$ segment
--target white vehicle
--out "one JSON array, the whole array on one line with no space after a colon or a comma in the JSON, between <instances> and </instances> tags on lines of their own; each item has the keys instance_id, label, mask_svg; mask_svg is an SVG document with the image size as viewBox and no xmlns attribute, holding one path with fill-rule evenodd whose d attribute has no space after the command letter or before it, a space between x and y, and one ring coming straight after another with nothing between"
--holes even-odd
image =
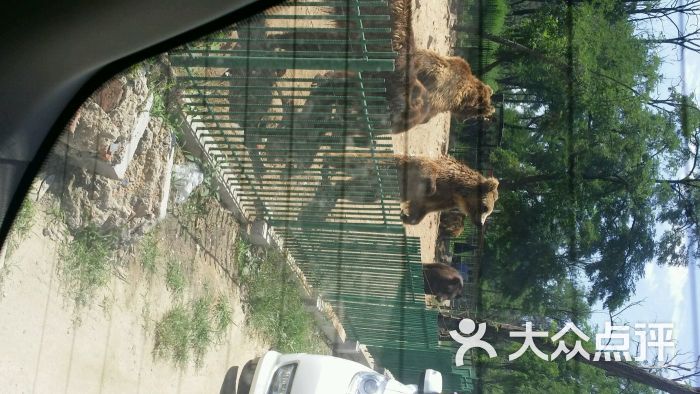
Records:
<instances>
[{"instance_id":1,"label":"white vehicle","mask_svg":"<svg viewBox=\"0 0 700 394\"><path fill-rule=\"evenodd\" d=\"M260 358L248 362L241 372L236 390L236 379L237 367L232 367L226 375L220 394L440 394L442 390L442 377L440 373L429 369L425 372L422 386L406 385L386 377L359 363L335 357L309 354L283 354L270 350Z\"/></svg>"}]
</instances>

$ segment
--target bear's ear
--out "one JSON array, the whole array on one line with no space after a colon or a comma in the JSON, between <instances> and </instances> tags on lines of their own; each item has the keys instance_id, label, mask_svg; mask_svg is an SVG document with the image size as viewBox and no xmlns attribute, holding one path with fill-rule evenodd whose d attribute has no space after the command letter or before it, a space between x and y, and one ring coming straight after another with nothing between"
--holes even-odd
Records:
<instances>
[{"instance_id":1,"label":"bear's ear","mask_svg":"<svg viewBox=\"0 0 700 394\"><path fill-rule=\"evenodd\" d=\"M499 185L499 181L495 178L491 177L487 178L481 183L480 188L482 193L488 193L496 191Z\"/></svg>"}]
</instances>

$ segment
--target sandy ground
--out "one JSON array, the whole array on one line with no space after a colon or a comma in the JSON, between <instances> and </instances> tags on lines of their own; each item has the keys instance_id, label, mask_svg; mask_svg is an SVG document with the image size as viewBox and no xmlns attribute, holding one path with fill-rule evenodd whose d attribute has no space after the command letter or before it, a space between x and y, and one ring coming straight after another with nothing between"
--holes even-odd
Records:
<instances>
[{"instance_id":1,"label":"sandy ground","mask_svg":"<svg viewBox=\"0 0 700 394\"><path fill-rule=\"evenodd\" d=\"M419 48L426 48L445 55L450 54L450 28L453 23L449 17L448 0L415 0L413 20L416 43ZM436 157L447 153L449 139L450 117L449 113L443 113L430 120L428 123L417 126L407 132L393 136L394 150L398 153ZM411 236L417 236L421 238L421 257L423 262L433 262L435 253L435 242L439 225L437 212L429 215L418 225L407 227L407 234Z\"/></svg>"},{"instance_id":2,"label":"sandy ground","mask_svg":"<svg viewBox=\"0 0 700 394\"><path fill-rule=\"evenodd\" d=\"M48 222L44 213L40 211L28 236L5 262L10 268L0 303L0 392L15 393L145 393L162 392L207 393L218 392L225 373L230 366L243 365L246 361L263 353L269 347L244 332L244 313L240 307L238 292L206 247L206 241L196 242L171 219L160 232L162 250L172 250L183 261L190 261L189 270L190 286L185 296L198 294L206 283L214 290L228 295L233 307L233 323L221 342L206 354L200 369L191 364L182 369L175 367L172 361L154 357L154 324L175 302L165 286L163 279L164 266L151 280L146 279L138 262L132 262L122 270L123 280L114 275L109 287L94 299L90 309L79 312L81 323L77 328L73 322L75 316L71 302L64 296L57 268L59 242L42 234L48 226L57 234L57 226Z\"/></svg>"}]
</instances>

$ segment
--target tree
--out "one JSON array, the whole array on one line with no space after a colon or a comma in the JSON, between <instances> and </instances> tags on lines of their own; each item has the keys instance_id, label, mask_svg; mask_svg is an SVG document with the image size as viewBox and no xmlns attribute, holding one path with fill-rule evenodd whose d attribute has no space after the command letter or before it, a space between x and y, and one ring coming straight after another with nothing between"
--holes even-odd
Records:
<instances>
[{"instance_id":1,"label":"tree","mask_svg":"<svg viewBox=\"0 0 700 394\"><path fill-rule=\"evenodd\" d=\"M655 260L667 262L679 256L678 228L697 227L687 212L694 212L696 178L676 179L667 175L675 173L693 153L684 147L691 133L678 127L679 117L687 115L687 108L677 103L684 99L676 95L670 98L671 105L661 105L653 96L658 81L660 60L649 43L636 36L633 23L623 18L610 17L619 8L617 2L594 1L589 3L579 2L571 9L558 3L546 3L539 10L510 28L500 37L486 37L500 44L499 58L510 59L502 64L504 77L499 81L503 94L529 98L506 109L502 146L491 153L490 160L501 180L500 215L489 227L483 275L500 291L517 298L532 288L547 289L548 284L571 275L586 274L592 283L588 296L589 302L601 300L613 310L623 304L633 292L646 263ZM667 221L673 228L659 244L655 240L658 221ZM569 17L575 21L572 31L567 30ZM569 52L573 62L570 67L564 60Z\"/></svg>"}]
</instances>

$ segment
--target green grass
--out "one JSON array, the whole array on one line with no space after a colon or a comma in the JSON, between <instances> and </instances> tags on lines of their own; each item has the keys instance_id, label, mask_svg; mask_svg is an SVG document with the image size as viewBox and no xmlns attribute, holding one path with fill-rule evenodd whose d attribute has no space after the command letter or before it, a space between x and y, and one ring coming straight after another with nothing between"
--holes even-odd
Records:
<instances>
[{"instance_id":1,"label":"green grass","mask_svg":"<svg viewBox=\"0 0 700 394\"><path fill-rule=\"evenodd\" d=\"M184 306L178 305L166 313L160 321L156 323L155 330L155 343L154 354L159 357L172 359L177 366L183 366L187 364L189 357L191 322L189 314Z\"/></svg>"},{"instance_id":2,"label":"green grass","mask_svg":"<svg viewBox=\"0 0 700 394\"><path fill-rule=\"evenodd\" d=\"M32 227L34 218L36 213L36 205L34 201L30 199L25 199L17 215L13 224L12 229L13 234L16 238L20 240L24 238Z\"/></svg>"},{"instance_id":3,"label":"green grass","mask_svg":"<svg viewBox=\"0 0 700 394\"><path fill-rule=\"evenodd\" d=\"M253 331L267 340L278 350L284 352L297 352L328 353L328 349L315 325L313 316L305 308L300 292L300 286L295 274L289 268L281 255L274 253L269 253L261 257L254 256L245 242L239 241L236 251L238 275L243 288L247 314L247 324Z\"/></svg>"},{"instance_id":4,"label":"green grass","mask_svg":"<svg viewBox=\"0 0 700 394\"><path fill-rule=\"evenodd\" d=\"M153 96L153 103L150 112L151 116L162 120L167 129L179 136L178 143L182 145L181 127L182 129L182 119L178 112L177 105L171 97L175 89L175 83L166 72L166 66L162 65L157 59L152 59L152 61L148 66L148 86Z\"/></svg>"},{"instance_id":5,"label":"green grass","mask_svg":"<svg viewBox=\"0 0 700 394\"><path fill-rule=\"evenodd\" d=\"M148 275L151 276L157 272L157 261L160 254L158 247L157 231L155 230L143 236L140 245L141 265Z\"/></svg>"},{"instance_id":6,"label":"green grass","mask_svg":"<svg viewBox=\"0 0 700 394\"><path fill-rule=\"evenodd\" d=\"M165 282L168 289L175 297L181 297L187 284L187 278L183 270L182 265L180 262L172 258L168 263L166 270Z\"/></svg>"},{"instance_id":7,"label":"green grass","mask_svg":"<svg viewBox=\"0 0 700 394\"><path fill-rule=\"evenodd\" d=\"M95 225L89 225L75 233L73 240L63 245L60 251L59 275L67 292L78 308L85 306L95 297L96 292L107 284L111 276L114 262L114 252L116 245L114 237L108 234L101 233Z\"/></svg>"},{"instance_id":8,"label":"green grass","mask_svg":"<svg viewBox=\"0 0 700 394\"><path fill-rule=\"evenodd\" d=\"M214 342L213 312L211 298L208 294L192 302L191 308L191 345L194 357L195 363L200 364L209 347Z\"/></svg>"},{"instance_id":9,"label":"green grass","mask_svg":"<svg viewBox=\"0 0 700 394\"><path fill-rule=\"evenodd\" d=\"M215 326L217 331L220 335L224 333L233 322L233 317L231 304L226 296L220 293L213 307L213 314Z\"/></svg>"},{"instance_id":10,"label":"green grass","mask_svg":"<svg viewBox=\"0 0 700 394\"><path fill-rule=\"evenodd\" d=\"M195 163L203 175L202 183L194 189L187 199L179 208L178 215L189 222L193 222L207 214L210 208L210 202L219 200L217 174L220 172L216 165L209 164L208 160L197 157L183 151L185 159L189 162Z\"/></svg>"},{"instance_id":11,"label":"green grass","mask_svg":"<svg viewBox=\"0 0 700 394\"><path fill-rule=\"evenodd\" d=\"M37 209L34 201L30 199L25 199L16 216L7 239L7 249L6 253L7 257L11 256L12 254L17 248L21 242L25 239L33 224ZM0 272L0 282L3 278L8 272Z\"/></svg>"},{"instance_id":12,"label":"green grass","mask_svg":"<svg viewBox=\"0 0 700 394\"><path fill-rule=\"evenodd\" d=\"M171 359L178 367L185 367L189 361L193 360L196 366L201 366L204 357L211 347L217 343L232 323L232 318L229 300L223 295L219 295L216 299L206 290L204 295L189 302L186 306L177 305L167 312L155 326L155 338L154 355L166 359Z\"/></svg>"}]
</instances>

